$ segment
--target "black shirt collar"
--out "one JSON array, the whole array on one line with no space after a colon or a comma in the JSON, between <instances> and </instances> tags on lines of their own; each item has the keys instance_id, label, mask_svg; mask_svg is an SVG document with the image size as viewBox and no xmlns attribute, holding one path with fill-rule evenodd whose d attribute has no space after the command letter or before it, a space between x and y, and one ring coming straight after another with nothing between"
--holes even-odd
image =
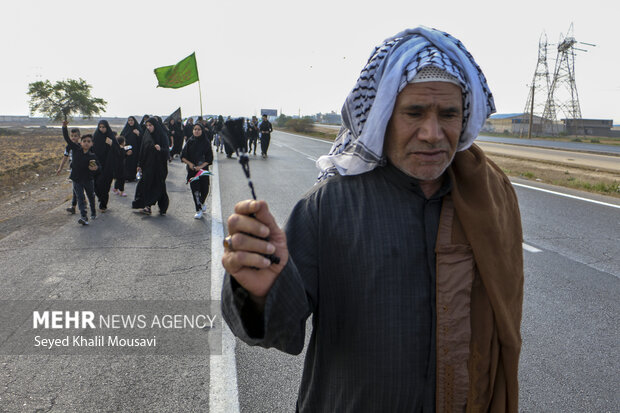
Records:
<instances>
[{"instance_id":1,"label":"black shirt collar","mask_svg":"<svg viewBox=\"0 0 620 413\"><path fill-rule=\"evenodd\" d=\"M388 161L385 166L375 168L389 181L395 185L405 190L411 191L423 198L426 198L419 184L419 180L405 173ZM440 199L451 191L452 186L450 178L448 173L444 171L442 185L428 200Z\"/></svg>"}]
</instances>

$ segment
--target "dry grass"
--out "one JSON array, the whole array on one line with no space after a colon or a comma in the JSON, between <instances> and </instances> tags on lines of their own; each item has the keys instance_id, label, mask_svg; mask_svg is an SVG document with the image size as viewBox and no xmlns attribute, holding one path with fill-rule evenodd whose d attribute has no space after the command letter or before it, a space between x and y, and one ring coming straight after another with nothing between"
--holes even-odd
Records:
<instances>
[{"instance_id":1,"label":"dry grass","mask_svg":"<svg viewBox=\"0 0 620 413\"><path fill-rule=\"evenodd\" d=\"M620 198L620 180L617 174L601 171L596 171L574 167L569 167L549 162L542 162L496 155L492 154L486 154L509 176L513 176L540 182L597 193Z\"/></svg>"},{"instance_id":2,"label":"dry grass","mask_svg":"<svg viewBox=\"0 0 620 413\"><path fill-rule=\"evenodd\" d=\"M0 186L5 193L18 186L31 181L38 180L40 176L54 174L63 154L65 144L60 129L21 129L12 129L8 135L0 135Z\"/></svg>"}]
</instances>

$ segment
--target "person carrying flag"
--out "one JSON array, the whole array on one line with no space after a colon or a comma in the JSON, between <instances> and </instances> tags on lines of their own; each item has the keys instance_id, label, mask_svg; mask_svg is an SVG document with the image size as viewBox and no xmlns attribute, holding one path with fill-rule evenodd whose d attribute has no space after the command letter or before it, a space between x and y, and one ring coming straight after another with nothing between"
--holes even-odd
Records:
<instances>
[{"instance_id":1,"label":"person carrying flag","mask_svg":"<svg viewBox=\"0 0 620 413\"><path fill-rule=\"evenodd\" d=\"M181 161L186 164L187 170L187 181L190 185L191 190L196 210L195 219L200 219L206 210L206 206L205 201L209 192L210 183L208 167L213 163L213 152L204 127L201 123L196 123L193 128L193 135L182 149L181 157Z\"/></svg>"}]
</instances>

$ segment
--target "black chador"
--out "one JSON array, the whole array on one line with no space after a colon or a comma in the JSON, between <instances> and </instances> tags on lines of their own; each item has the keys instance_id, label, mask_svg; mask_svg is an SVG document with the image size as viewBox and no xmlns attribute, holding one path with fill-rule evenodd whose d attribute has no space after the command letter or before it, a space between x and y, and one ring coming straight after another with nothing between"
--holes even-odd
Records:
<instances>
[{"instance_id":1,"label":"black chador","mask_svg":"<svg viewBox=\"0 0 620 413\"><path fill-rule=\"evenodd\" d=\"M126 146L131 146L132 155L127 155L125 159L125 179L128 181L132 181L136 179L137 167L140 151L142 136L142 130L135 117L131 115L120 134L125 138Z\"/></svg>"},{"instance_id":2,"label":"black chador","mask_svg":"<svg viewBox=\"0 0 620 413\"><path fill-rule=\"evenodd\" d=\"M98 124L97 128L93 134L93 150L102 166L95 178L95 193L99 201L99 207L102 212L106 211L109 198L109 193L114 176L115 166L121 159L121 149L114 132L111 129L107 120L101 120Z\"/></svg>"},{"instance_id":3,"label":"black chador","mask_svg":"<svg viewBox=\"0 0 620 413\"><path fill-rule=\"evenodd\" d=\"M142 176L137 185L134 200L131 207L135 209L142 208L142 212L149 214L151 213L151 206L157 203L160 210L160 214L165 214L168 208L169 200L166 189L166 179L168 171L167 165L169 156L168 137L161 123L156 118L149 118L145 123L145 129L143 135L138 167L141 168Z\"/></svg>"},{"instance_id":4,"label":"black chador","mask_svg":"<svg viewBox=\"0 0 620 413\"><path fill-rule=\"evenodd\" d=\"M181 122L171 118L168 125L168 129L172 138L172 143L171 156L180 154L183 146L184 137L183 136L183 128Z\"/></svg>"},{"instance_id":5,"label":"black chador","mask_svg":"<svg viewBox=\"0 0 620 413\"><path fill-rule=\"evenodd\" d=\"M150 115L146 114L142 117L142 118L140 122L140 127L143 132L145 129L145 125L146 121L150 118Z\"/></svg>"},{"instance_id":6,"label":"black chador","mask_svg":"<svg viewBox=\"0 0 620 413\"><path fill-rule=\"evenodd\" d=\"M202 124L198 123L193 127L193 135L187 142L182 151L181 160L186 163L187 171L187 181L190 185L197 215L194 218L202 218L202 213L207 208L203 208L209 192L210 180L207 174L200 175L197 179L193 179L202 171L208 171L208 167L213 163L213 153L207 132Z\"/></svg>"},{"instance_id":7,"label":"black chador","mask_svg":"<svg viewBox=\"0 0 620 413\"><path fill-rule=\"evenodd\" d=\"M193 125L193 120L190 116L190 118L188 118L183 129L184 131L184 135L185 141L186 141L192 137L194 124Z\"/></svg>"}]
</instances>

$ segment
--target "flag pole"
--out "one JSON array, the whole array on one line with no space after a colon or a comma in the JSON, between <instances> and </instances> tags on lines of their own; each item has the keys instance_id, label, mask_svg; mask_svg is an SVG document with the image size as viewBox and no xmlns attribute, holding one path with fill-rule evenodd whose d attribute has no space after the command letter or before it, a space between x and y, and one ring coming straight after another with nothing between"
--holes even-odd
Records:
<instances>
[{"instance_id":1,"label":"flag pole","mask_svg":"<svg viewBox=\"0 0 620 413\"><path fill-rule=\"evenodd\" d=\"M198 80L199 91L200 103L200 107L201 119L203 115L202 97L200 82L200 80Z\"/></svg>"}]
</instances>

